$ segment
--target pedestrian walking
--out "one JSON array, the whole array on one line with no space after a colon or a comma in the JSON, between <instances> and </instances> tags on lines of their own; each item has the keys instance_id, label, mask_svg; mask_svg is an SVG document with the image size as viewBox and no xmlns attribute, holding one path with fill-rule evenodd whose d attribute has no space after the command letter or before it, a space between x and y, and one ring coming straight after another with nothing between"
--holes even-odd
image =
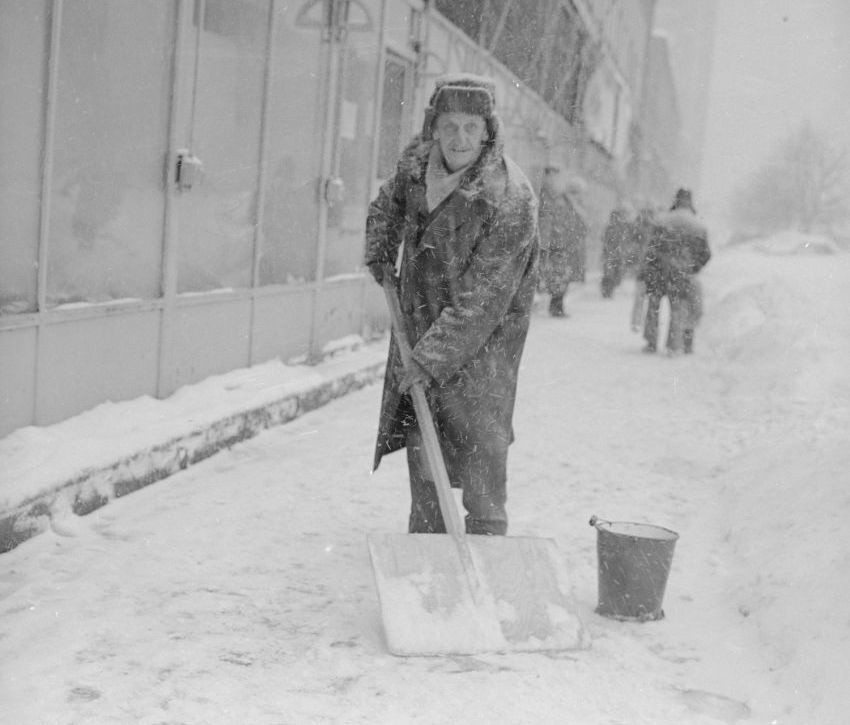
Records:
<instances>
[{"instance_id":1,"label":"pedestrian walking","mask_svg":"<svg viewBox=\"0 0 850 725\"><path fill-rule=\"evenodd\" d=\"M641 274L642 264L646 254L652 230L653 218L653 209L647 206L640 209L632 225L631 239L626 262L627 268L635 277L635 282L630 323L632 331L639 333L643 328L646 312L647 301L646 286Z\"/></svg>"},{"instance_id":2,"label":"pedestrian walking","mask_svg":"<svg viewBox=\"0 0 850 725\"><path fill-rule=\"evenodd\" d=\"M425 387L452 486L461 488L468 534L503 534L507 533L506 488L508 446L513 440L512 420L520 360L526 338L535 289L538 252L537 203L531 184L516 164L503 154L503 139L495 104L495 85L491 79L464 73L438 79L426 111L423 130L403 151L395 173L382 187L368 210L365 262L378 283L397 271L403 321L412 346L413 365L403 370L395 338L391 338L373 467L387 454L406 447L411 494L409 533L445 532L434 482L425 460L421 435L408 391L415 382Z\"/></svg>"},{"instance_id":3,"label":"pedestrian walking","mask_svg":"<svg viewBox=\"0 0 850 725\"><path fill-rule=\"evenodd\" d=\"M602 263L603 273L601 281L601 293L604 298L611 298L615 290L622 281L625 264L625 256L631 239L632 229L629 219L628 211L624 205L618 204L610 213L609 219L603 233L602 248Z\"/></svg>"},{"instance_id":4,"label":"pedestrian walking","mask_svg":"<svg viewBox=\"0 0 850 725\"><path fill-rule=\"evenodd\" d=\"M539 218L541 261L541 275L546 291L550 295L549 314L555 317L567 317L563 305L570 282L580 278L583 262L585 240L588 229L580 211L580 198L583 185L577 177L565 177L559 166L551 165L546 167L540 195Z\"/></svg>"},{"instance_id":5,"label":"pedestrian walking","mask_svg":"<svg viewBox=\"0 0 850 725\"><path fill-rule=\"evenodd\" d=\"M660 301L664 296L668 297L671 312L667 338L667 354L693 353L695 329L702 315L702 291L696 276L709 260L711 255L706 227L697 219L690 190L678 189L670 211L656 217L641 277L645 282L649 299L644 330L647 352L656 352Z\"/></svg>"}]
</instances>

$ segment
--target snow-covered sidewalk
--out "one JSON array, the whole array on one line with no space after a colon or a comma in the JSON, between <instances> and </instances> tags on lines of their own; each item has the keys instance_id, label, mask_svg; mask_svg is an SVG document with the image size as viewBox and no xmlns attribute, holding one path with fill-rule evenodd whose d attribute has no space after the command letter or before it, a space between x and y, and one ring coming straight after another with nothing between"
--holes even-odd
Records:
<instances>
[{"instance_id":1,"label":"snow-covered sidewalk","mask_svg":"<svg viewBox=\"0 0 850 725\"><path fill-rule=\"evenodd\" d=\"M621 286L613 300L602 300L593 282L569 290L566 321L535 313L521 375L509 480L511 533L557 539L593 646L582 652L401 659L386 654L365 539L369 531L404 530L408 502L404 455L389 456L375 475L369 472L381 386L371 385L233 447L168 478L26 542L0 558L0 691L4 721L26 723L574 723L589 724L844 723L850 702L843 679L850 666L850 536L848 532L850 449L850 255L780 256L744 249L716 252L703 277L708 299L694 357L642 356L640 337L629 330L630 285ZM619 622L596 616L596 532L587 523L591 513L607 519L655 523L680 532L665 600L666 620L643 624Z\"/></svg>"}]
</instances>

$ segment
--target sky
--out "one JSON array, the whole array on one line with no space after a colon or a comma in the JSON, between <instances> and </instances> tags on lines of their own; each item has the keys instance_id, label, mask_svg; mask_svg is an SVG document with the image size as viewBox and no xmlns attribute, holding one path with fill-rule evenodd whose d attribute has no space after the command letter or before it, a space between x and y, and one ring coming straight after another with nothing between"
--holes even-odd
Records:
<instances>
[{"instance_id":1,"label":"sky","mask_svg":"<svg viewBox=\"0 0 850 725\"><path fill-rule=\"evenodd\" d=\"M805 119L809 119L842 146L850 146L850 4L843 0L719 0L714 61L703 164L702 189L708 210L723 210L737 186L766 159L777 143Z\"/></svg>"},{"instance_id":2,"label":"sky","mask_svg":"<svg viewBox=\"0 0 850 725\"><path fill-rule=\"evenodd\" d=\"M631 280L606 300L599 295L598 276L568 290L566 319L550 317L540 296L521 366L509 470L510 536L552 539L562 558L561 572L590 646L552 651L397 657L388 653L366 536L405 532L409 499L405 455L396 452L370 473L381 391L377 381L81 517L70 515L57 495L49 529L0 556L0 693L4 722L103 725L115 723L228 725L521 723L600 725L845 725L848 712L850 515L850 384L850 256L793 234L716 249L702 277L707 311L697 332L694 356L642 355L642 338L630 329ZM76 479L111 450L114 459L212 424L386 356L386 339L311 367L268 364L211 378L162 400L145 398L102 405L53 426L21 429L0 441L0 457L14 475L18 500L59 481ZM624 622L597 615L597 533L587 522L594 513L602 519L662 526L678 532L660 622Z\"/></svg>"}]
</instances>

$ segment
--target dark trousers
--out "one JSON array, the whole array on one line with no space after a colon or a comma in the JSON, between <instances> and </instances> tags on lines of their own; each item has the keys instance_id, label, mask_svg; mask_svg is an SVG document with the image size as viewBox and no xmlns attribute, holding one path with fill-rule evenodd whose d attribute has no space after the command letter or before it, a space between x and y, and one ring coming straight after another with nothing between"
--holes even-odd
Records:
<instances>
[{"instance_id":1,"label":"dark trousers","mask_svg":"<svg viewBox=\"0 0 850 725\"><path fill-rule=\"evenodd\" d=\"M693 352L694 331L702 316L703 311L702 290L701 283L693 276L680 293L671 297L671 313L670 332L668 336L668 350L676 352Z\"/></svg>"},{"instance_id":2,"label":"dark trousers","mask_svg":"<svg viewBox=\"0 0 850 725\"><path fill-rule=\"evenodd\" d=\"M567 292L569 284L573 276L573 271L570 267L568 249L560 247L556 247L551 249L541 250L540 261L540 273L547 292L554 297L563 297Z\"/></svg>"},{"instance_id":3,"label":"dark trousers","mask_svg":"<svg viewBox=\"0 0 850 725\"><path fill-rule=\"evenodd\" d=\"M473 435L466 436L462 445L453 445L444 439L442 449L449 477L453 487L462 487L462 503L467 512L465 519L466 532L470 534L503 535L507 532L506 495L506 471L508 442L499 436ZM446 533L446 528L440 509L435 484L429 471L419 428L408 430L406 447L411 491L411 509L409 523L409 533Z\"/></svg>"}]
</instances>

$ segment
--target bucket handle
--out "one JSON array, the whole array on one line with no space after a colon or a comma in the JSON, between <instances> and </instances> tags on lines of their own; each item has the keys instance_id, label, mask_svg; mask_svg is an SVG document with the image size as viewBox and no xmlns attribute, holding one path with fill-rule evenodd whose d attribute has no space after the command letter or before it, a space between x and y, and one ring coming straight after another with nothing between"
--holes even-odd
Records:
<instances>
[{"instance_id":1,"label":"bucket handle","mask_svg":"<svg viewBox=\"0 0 850 725\"><path fill-rule=\"evenodd\" d=\"M601 524L611 524L612 522L607 520L601 519L597 515L592 515L589 521L589 526L596 527Z\"/></svg>"}]
</instances>

